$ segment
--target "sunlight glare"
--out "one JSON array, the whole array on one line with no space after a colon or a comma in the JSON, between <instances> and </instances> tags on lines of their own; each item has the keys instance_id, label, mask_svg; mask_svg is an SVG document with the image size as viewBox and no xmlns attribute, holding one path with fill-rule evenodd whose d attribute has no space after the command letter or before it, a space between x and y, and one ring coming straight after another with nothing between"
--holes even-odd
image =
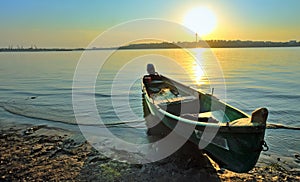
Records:
<instances>
[{"instance_id":1,"label":"sunlight glare","mask_svg":"<svg viewBox=\"0 0 300 182\"><path fill-rule=\"evenodd\" d=\"M195 83L200 86L201 85L205 85L210 84L207 81L207 76L201 65L202 65L204 60L203 59L203 52L205 52L205 49L196 49L192 51L195 53L195 56L198 61L193 64L192 64L194 79Z\"/></svg>"},{"instance_id":2,"label":"sunlight glare","mask_svg":"<svg viewBox=\"0 0 300 182\"><path fill-rule=\"evenodd\" d=\"M195 78L196 84L199 85L205 84L205 81L203 80L204 74L203 70L201 68L198 64L194 64L196 65L193 65Z\"/></svg>"},{"instance_id":3,"label":"sunlight glare","mask_svg":"<svg viewBox=\"0 0 300 182\"><path fill-rule=\"evenodd\" d=\"M205 7L198 7L188 11L183 20L183 25L190 29L196 33L200 36L202 36L210 33L215 29L217 22L214 12L209 9Z\"/></svg>"}]
</instances>

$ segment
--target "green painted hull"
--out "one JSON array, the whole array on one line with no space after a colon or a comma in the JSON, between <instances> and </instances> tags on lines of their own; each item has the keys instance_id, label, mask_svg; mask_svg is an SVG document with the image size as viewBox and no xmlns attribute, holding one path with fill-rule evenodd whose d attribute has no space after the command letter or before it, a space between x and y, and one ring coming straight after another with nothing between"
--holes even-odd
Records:
<instances>
[{"instance_id":1,"label":"green painted hull","mask_svg":"<svg viewBox=\"0 0 300 182\"><path fill-rule=\"evenodd\" d=\"M202 135L206 127L218 127L218 130L213 140L203 149L220 167L236 172L246 172L252 169L255 165L259 157L264 141L265 130L266 126L265 123L254 125L256 126L242 125L237 126L225 125L218 126L215 124L197 122L194 131L188 139L197 145L199 145L200 140L203 140ZM161 118L162 123L170 129L173 130L178 122L184 122L187 124L193 124L196 122L181 118L173 114L178 111L172 106L172 113L169 113L168 108L164 110L161 109L160 105L155 103L148 93L147 88L142 81L144 100L151 114ZM199 92L200 97L199 102L199 112L207 112L211 106L211 102L215 102L214 107L225 108L224 114L232 121L248 117L250 117L241 111L206 94ZM192 89L179 84L181 83L175 82L183 89ZM162 77L167 79L166 77Z\"/></svg>"}]
</instances>

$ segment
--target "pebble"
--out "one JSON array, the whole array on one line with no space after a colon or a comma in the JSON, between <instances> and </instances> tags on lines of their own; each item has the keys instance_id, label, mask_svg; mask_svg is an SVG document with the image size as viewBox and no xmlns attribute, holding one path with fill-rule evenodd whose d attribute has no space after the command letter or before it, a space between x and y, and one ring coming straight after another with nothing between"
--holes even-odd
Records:
<instances>
[{"instance_id":1,"label":"pebble","mask_svg":"<svg viewBox=\"0 0 300 182\"><path fill-rule=\"evenodd\" d=\"M222 174L224 173L224 170L223 169L219 169L218 171L217 169L217 173Z\"/></svg>"},{"instance_id":2,"label":"pebble","mask_svg":"<svg viewBox=\"0 0 300 182\"><path fill-rule=\"evenodd\" d=\"M144 173L145 169L145 168L144 164L140 171L142 173Z\"/></svg>"}]
</instances>

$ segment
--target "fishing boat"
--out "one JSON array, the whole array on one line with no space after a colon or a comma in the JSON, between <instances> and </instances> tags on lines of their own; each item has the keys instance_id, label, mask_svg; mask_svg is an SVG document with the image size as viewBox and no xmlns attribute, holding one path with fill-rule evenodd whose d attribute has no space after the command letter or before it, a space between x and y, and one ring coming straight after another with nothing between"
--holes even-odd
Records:
<instances>
[{"instance_id":1,"label":"fishing boat","mask_svg":"<svg viewBox=\"0 0 300 182\"><path fill-rule=\"evenodd\" d=\"M163 124L172 131L180 124L192 129L191 133L187 139L197 145L205 143L203 151L221 167L236 172L246 172L252 169L256 163L262 150L267 150L267 146L264 140L268 110L265 108L259 108L252 112L251 116L236 108L220 100L211 94L202 92L171 79L156 72L152 64L148 64L147 67L148 74L142 78L142 86L143 96L150 113L160 119ZM183 135L182 127L178 135ZM188 128L186 131L191 132ZM209 138L210 135L214 137Z\"/></svg>"}]
</instances>

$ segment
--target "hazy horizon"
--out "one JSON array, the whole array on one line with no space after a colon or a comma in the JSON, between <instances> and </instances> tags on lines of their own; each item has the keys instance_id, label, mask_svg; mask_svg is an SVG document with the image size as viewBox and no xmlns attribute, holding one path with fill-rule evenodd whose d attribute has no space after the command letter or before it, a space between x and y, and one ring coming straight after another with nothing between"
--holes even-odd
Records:
<instances>
[{"instance_id":1,"label":"hazy horizon","mask_svg":"<svg viewBox=\"0 0 300 182\"><path fill-rule=\"evenodd\" d=\"M186 25L185 19L192 9L199 7L208 9L213 15L203 14L208 18L191 20L196 25L201 24L202 28L207 28L213 20L215 24L207 34L199 36L206 40L243 40L285 42L292 40L300 40L300 26L298 18L300 14L298 10L300 7L300 1L294 0L279 1L269 0L261 1L257 0L249 1L234 0L202 1L190 0L186 1L174 0L158 1L158 0L143 2L137 0L127 1L88 2L82 1L69 1L47 0L43 1L33 0L22 1L22 0L5 1L0 8L0 20L2 23L2 27L0 31L0 47L8 47L9 45L29 47L34 44L40 47L66 47L70 48L85 47L99 35L110 28L122 23L138 19L150 18L161 19ZM178 35L178 40L173 41L193 41L195 36L190 36ZM161 34L172 34L172 31L167 30ZM135 32L125 32L123 36ZM144 31L141 27L138 31Z\"/></svg>"},{"instance_id":2,"label":"hazy horizon","mask_svg":"<svg viewBox=\"0 0 300 182\"><path fill-rule=\"evenodd\" d=\"M29 48L36 49L88 49L92 47L56 47L54 46L40 47L36 44L33 44L29 46L24 46L20 44L15 44L17 45L8 45L5 47L0 47L0 49L5 49L9 48L10 49L31 49ZM255 40L257 41L251 40L227 40L213 39L211 40L200 40L203 41L225 41L229 42L231 41L233 42L238 41L245 42L249 41L256 42L265 42L282 43L286 43L291 41L295 41L299 44L300 40L293 39L285 41L279 41L261 40ZM124 45L117 46L115 47L120 47L129 45L148 44L157 44L164 43L164 41L150 41L144 40L146 41L142 41L132 42L128 44ZM177 44L178 43L183 43L185 42L192 43L196 41L189 41L181 40L183 41L179 41L167 42L168 43L173 43ZM95 47L98 48L115 48L113 47ZM200 41L199 39L198 41Z\"/></svg>"}]
</instances>

